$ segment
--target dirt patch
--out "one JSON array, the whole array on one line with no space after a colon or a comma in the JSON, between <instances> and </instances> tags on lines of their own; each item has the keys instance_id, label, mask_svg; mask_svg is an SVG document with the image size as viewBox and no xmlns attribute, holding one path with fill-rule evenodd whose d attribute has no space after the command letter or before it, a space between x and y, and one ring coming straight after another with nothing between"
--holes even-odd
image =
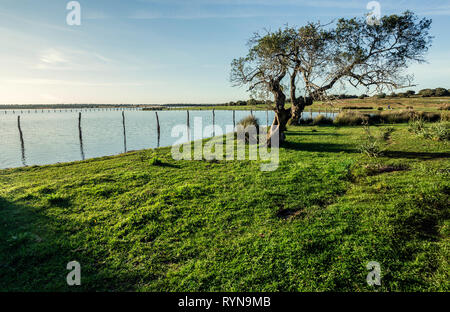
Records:
<instances>
[{"instance_id":1,"label":"dirt patch","mask_svg":"<svg viewBox=\"0 0 450 312\"><path fill-rule=\"evenodd\" d=\"M291 209L279 209L276 215L278 218L286 220L289 219L295 218L300 216L305 213L301 210Z\"/></svg>"},{"instance_id":2,"label":"dirt patch","mask_svg":"<svg viewBox=\"0 0 450 312\"><path fill-rule=\"evenodd\" d=\"M367 170L367 174L370 176L386 173L409 170L409 167L405 165L366 165L365 168Z\"/></svg>"}]
</instances>

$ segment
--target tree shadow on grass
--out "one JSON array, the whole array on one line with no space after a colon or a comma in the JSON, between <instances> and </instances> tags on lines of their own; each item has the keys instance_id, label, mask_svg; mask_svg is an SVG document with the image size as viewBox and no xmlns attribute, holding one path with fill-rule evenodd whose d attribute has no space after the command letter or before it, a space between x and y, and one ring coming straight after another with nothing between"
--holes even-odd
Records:
<instances>
[{"instance_id":1,"label":"tree shadow on grass","mask_svg":"<svg viewBox=\"0 0 450 312\"><path fill-rule=\"evenodd\" d=\"M315 132L311 131L307 132L292 132L286 131L286 136L341 136L343 135L338 133L322 132L318 132L320 131Z\"/></svg>"},{"instance_id":2,"label":"tree shadow on grass","mask_svg":"<svg viewBox=\"0 0 450 312\"><path fill-rule=\"evenodd\" d=\"M443 158L450 158L450 153L428 152L420 152L400 151L384 151L383 156L390 158L403 158L412 159L429 160Z\"/></svg>"},{"instance_id":3,"label":"tree shadow on grass","mask_svg":"<svg viewBox=\"0 0 450 312\"><path fill-rule=\"evenodd\" d=\"M129 287L133 286L133 278L127 278L126 274L119 276L111 276L106 273L109 269L103 264L104 260L101 251L86 249L87 240L79 239L74 239L75 234L82 224L78 224L74 221L67 225L67 220L47 216L43 214L43 209L20 203L10 201L0 197L0 219L4 225L0 227L0 275L1 279L0 291L93 291L116 290L128 282ZM68 286L66 279L68 273L67 264L72 261L78 261L81 266L81 286ZM66 222L64 226L59 225Z\"/></svg>"},{"instance_id":4,"label":"tree shadow on grass","mask_svg":"<svg viewBox=\"0 0 450 312\"><path fill-rule=\"evenodd\" d=\"M283 148L297 151L318 152L325 152L338 153L342 152L349 153L358 153L359 151L353 148L352 149L352 145L344 144L320 143L300 142L294 142L286 141L281 144Z\"/></svg>"}]
</instances>

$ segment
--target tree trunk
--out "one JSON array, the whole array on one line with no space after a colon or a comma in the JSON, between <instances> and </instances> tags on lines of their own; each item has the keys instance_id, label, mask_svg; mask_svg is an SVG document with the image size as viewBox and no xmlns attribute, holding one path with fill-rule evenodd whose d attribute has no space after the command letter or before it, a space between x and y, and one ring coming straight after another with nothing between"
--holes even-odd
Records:
<instances>
[{"instance_id":1,"label":"tree trunk","mask_svg":"<svg viewBox=\"0 0 450 312\"><path fill-rule=\"evenodd\" d=\"M286 97L279 83L279 81L275 81L272 85L272 92L274 96L275 104L275 117L271 127L268 132L267 139L267 143L270 147L271 136L274 134L280 135L280 143L283 141L284 137L283 133L286 129L286 125L290 117L290 109L286 109L284 108L286 100Z\"/></svg>"},{"instance_id":2,"label":"tree trunk","mask_svg":"<svg viewBox=\"0 0 450 312\"><path fill-rule=\"evenodd\" d=\"M284 109L284 102L286 98L283 93L283 96L275 96L276 103L275 110L275 117L271 127L268 132L267 139L268 146L270 146L270 139L274 133L279 133L280 137L279 143L285 141L285 135L284 133L287 129L287 125L299 125L301 116L306 106L310 106L313 102L312 98L308 97L300 97L295 100L292 105L290 109ZM281 104L281 99L283 99L283 104Z\"/></svg>"},{"instance_id":3,"label":"tree trunk","mask_svg":"<svg viewBox=\"0 0 450 312\"><path fill-rule=\"evenodd\" d=\"M291 119L288 124L295 125L299 125L301 116L306 106L310 106L313 102L312 98L308 97L299 97L292 101L291 114Z\"/></svg>"}]
</instances>

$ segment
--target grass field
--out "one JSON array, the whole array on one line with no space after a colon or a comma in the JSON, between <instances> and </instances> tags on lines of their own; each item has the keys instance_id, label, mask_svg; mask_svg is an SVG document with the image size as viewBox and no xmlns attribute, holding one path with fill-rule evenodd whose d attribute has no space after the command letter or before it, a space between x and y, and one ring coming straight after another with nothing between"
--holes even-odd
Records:
<instances>
[{"instance_id":1,"label":"grass field","mask_svg":"<svg viewBox=\"0 0 450 312\"><path fill-rule=\"evenodd\" d=\"M259 161L173 161L169 148L132 152L122 155L66 164L4 170L0 171L0 291L102 291L441 291L450 291L450 238L449 203L450 167L448 142L436 141L419 137L409 132L406 125L394 125L394 130L383 157L370 158L357 151L364 134L363 127L291 127L287 133L287 142L280 150L280 168L272 173L259 171ZM81 263L82 286L73 288L66 285L66 264L73 259ZM366 265L370 260L381 263L381 286L368 286ZM373 134L382 131L385 127L372 127Z\"/></svg>"},{"instance_id":2,"label":"grass field","mask_svg":"<svg viewBox=\"0 0 450 312\"><path fill-rule=\"evenodd\" d=\"M306 107L305 111L307 112L312 109L314 111L322 110L321 111L334 109L335 110L342 109L346 107L360 107L362 111L368 111L372 110L376 111L378 107L382 107L386 110L389 105L393 109L406 109L410 106L419 111L436 111L441 107L450 105L450 97L431 97L389 98L379 99L375 97L369 97L371 98L359 99L349 99L333 101L331 104L318 101L313 103L313 105ZM263 104L257 105L227 106L207 106L209 105L201 106L189 107L189 110L209 110L213 109L218 110L262 110L271 109L270 106ZM286 103L286 108L290 107L290 103ZM174 109L183 109L181 108L171 108ZM367 109L367 107L371 107L371 109Z\"/></svg>"}]
</instances>

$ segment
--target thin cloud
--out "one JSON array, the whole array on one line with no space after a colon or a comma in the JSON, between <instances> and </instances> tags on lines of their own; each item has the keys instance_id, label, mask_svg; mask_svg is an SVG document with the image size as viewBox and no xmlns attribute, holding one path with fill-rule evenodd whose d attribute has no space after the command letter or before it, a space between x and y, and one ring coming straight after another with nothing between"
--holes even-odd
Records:
<instances>
[{"instance_id":1,"label":"thin cloud","mask_svg":"<svg viewBox=\"0 0 450 312\"><path fill-rule=\"evenodd\" d=\"M335 9L356 9L365 10L365 3L364 5L355 1L303 1L299 0L291 1L287 0L281 1L256 1L252 0L242 1L221 0L211 1L202 1L204 0L190 1L188 4L184 1L170 1L148 0L143 2L150 4L158 4L158 9L152 8L153 9L142 8L131 13L127 18L134 19L196 19L229 18L245 18L268 17L284 17L301 16L308 13L300 9L306 7L326 9L326 8Z\"/></svg>"},{"instance_id":2,"label":"thin cloud","mask_svg":"<svg viewBox=\"0 0 450 312\"><path fill-rule=\"evenodd\" d=\"M41 79L38 78L34 79L11 79L3 80L3 83L11 84L30 85L41 85L64 86L76 86L99 87L111 87L128 86L126 87L133 86L144 86L149 84L151 82L97 82L75 81L66 80L46 79Z\"/></svg>"},{"instance_id":3,"label":"thin cloud","mask_svg":"<svg viewBox=\"0 0 450 312\"><path fill-rule=\"evenodd\" d=\"M361 8L362 6L361 1L321 1L299 0L280 0L276 1L272 0L194 0L189 1L189 5L209 5L242 6L246 6L250 5L255 6L297 6L310 7L333 8ZM140 0L138 2L144 3L155 4L185 5L186 5L186 0Z\"/></svg>"},{"instance_id":4,"label":"thin cloud","mask_svg":"<svg viewBox=\"0 0 450 312\"><path fill-rule=\"evenodd\" d=\"M50 48L41 52L38 58L38 62L34 67L35 69L46 70L102 70L108 68L113 62L113 60L98 53L93 53L81 50L74 50L62 48Z\"/></svg>"}]
</instances>

